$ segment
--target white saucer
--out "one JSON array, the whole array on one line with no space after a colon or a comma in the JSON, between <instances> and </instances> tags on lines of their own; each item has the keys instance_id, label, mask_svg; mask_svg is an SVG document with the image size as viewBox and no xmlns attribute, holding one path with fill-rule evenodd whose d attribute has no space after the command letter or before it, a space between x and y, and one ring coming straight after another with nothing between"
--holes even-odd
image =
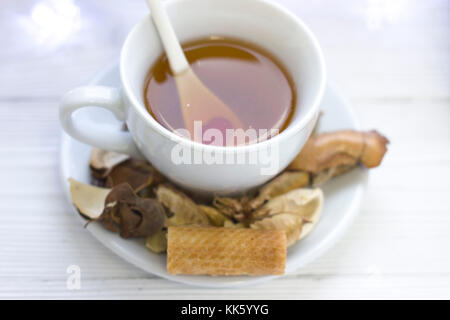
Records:
<instances>
[{"instance_id":1,"label":"white saucer","mask_svg":"<svg viewBox=\"0 0 450 320\"><path fill-rule=\"evenodd\" d=\"M350 224L358 212L360 203L368 177L368 171L362 168L358 168L346 174L326 183L323 187L325 198L324 206L321 220L315 228L306 238L289 248L286 269L286 274L291 273L315 259L336 242ZM166 270L166 255L156 255L145 248L143 240L124 240L115 233L108 231L100 223L91 223L87 228L98 240L115 253L136 266L152 274L175 281L187 284L208 287L233 287L263 282L275 278L274 276L254 277L247 276L229 277L189 276L177 276L169 275ZM61 173L63 185L69 202L71 203L67 178L71 177L84 182L89 182L90 176L88 163L91 147L75 140L63 133L62 137L61 160ZM321 107L323 113L319 127L319 131L331 131L341 129L358 129L358 124L348 104L331 87L327 88ZM99 108L85 108L74 116L95 118L99 125L121 125L109 112ZM114 65L97 75L89 84L96 85L120 86L118 65ZM73 213L80 217L80 221L84 222L74 207Z\"/></svg>"}]
</instances>

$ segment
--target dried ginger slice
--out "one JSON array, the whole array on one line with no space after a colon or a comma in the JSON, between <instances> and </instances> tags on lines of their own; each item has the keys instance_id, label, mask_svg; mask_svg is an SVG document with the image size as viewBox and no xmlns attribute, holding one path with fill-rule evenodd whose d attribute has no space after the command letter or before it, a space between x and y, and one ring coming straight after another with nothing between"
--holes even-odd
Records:
<instances>
[{"instance_id":1,"label":"dried ginger slice","mask_svg":"<svg viewBox=\"0 0 450 320\"><path fill-rule=\"evenodd\" d=\"M359 161L369 168L375 167L380 164L387 149L386 146L389 142L386 138L375 131L364 132L360 132L352 130L342 130L333 132L314 135L310 137L301 151L288 167L291 170L300 170L315 173L334 167L353 165L357 164Z\"/></svg>"}]
</instances>

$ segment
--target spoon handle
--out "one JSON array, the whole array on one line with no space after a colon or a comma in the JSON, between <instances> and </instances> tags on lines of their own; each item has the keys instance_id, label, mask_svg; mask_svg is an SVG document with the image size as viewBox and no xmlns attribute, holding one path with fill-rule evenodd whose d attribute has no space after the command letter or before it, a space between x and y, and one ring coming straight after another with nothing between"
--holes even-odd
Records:
<instances>
[{"instance_id":1,"label":"spoon handle","mask_svg":"<svg viewBox=\"0 0 450 320\"><path fill-rule=\"evenodd\" d=\"M147 3L150 8L152 17L155 24L159 32L160 37L166 52L172 72L176 75L181 73L189 68L189 64L185 56L171 23L162 3L160 0L147 0Z\"/></svg>"}]
</instances>

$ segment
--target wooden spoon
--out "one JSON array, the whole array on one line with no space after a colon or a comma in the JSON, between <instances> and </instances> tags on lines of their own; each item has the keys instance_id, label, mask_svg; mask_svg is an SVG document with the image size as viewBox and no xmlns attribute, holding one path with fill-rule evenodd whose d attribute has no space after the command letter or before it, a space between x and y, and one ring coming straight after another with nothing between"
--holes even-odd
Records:
<instances>
[{"instance_id":1,"label":"wooden spoon","mask_svg":"<svg viewBox=\"0 0 450 320\"><path fill-rule=\"evenodd\" d=\"M186 128L190 133L192 139L194 139L194 121L201 121L202 127L219 129L224 133L226 129L235 129L244 128L243 124L232 110L204 85L200 79L195 74L191 68L186 58L172 26L168 16L160 0L147 0L153 20L156 26L166 52L171 70L174 75L178 91L184 121Z\"/></svg>"}]
</instances>

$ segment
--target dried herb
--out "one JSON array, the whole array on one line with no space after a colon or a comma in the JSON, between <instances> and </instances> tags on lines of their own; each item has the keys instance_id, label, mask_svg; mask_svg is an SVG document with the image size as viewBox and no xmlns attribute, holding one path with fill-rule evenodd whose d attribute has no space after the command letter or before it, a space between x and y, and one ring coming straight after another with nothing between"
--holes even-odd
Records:
<instances>
[{"instance_id":1,"label":"dried herb","mask_svg":"<svg viewBox=\"0 0 450 320\"><path fill-rule=\"evenodd\" d=\"M251 229L259 229L272 230L272 229L285 231L286 236L287 240L287 246L291 245L299 239L302 232L303 224L303 219L299 216L287 213L282 213L264 219L251 224Z\"/></svg>"},{"instance_id":2,"label":"dried herb","mask_svg":"<svg viewBox=\"0 0 450 320\"><path fill-rule=\"evenodd\" d=\"M82 216L92 221L99 221L103 223L106 228L114 232L119 232L123 238L138 237L146 237L154 234L162 229L165 223L166 218L164 209L160 203L154 199L144 199L137 196L128 184L122 184L111 189L97 187L82 183L70 178L70 189L72 200Z\"/></svg>"},{"instance_id":3,"label":"dried herb","mask_svg":"<svg viewBox=\"0 0 450 320\"><path fill-rule=\"evenodd\" d=\"M149 236L146 240L146 247L151 251L157 253L162 253L166 251L167 249L167 231L161 230L154 234L155 235Z\"/></svg>"},{"instance_id":4,"label":"dried herb","mask_svg":"<svg viewBox=\"0 0 450 320\"><path fill-rule=\"evenodd\" d=\"M330 133L315 134L309 139L300 153L285 171L257 191L241 197L215 197L211 203L206 203L197 199L194 193L190 197L168 184L164 176L158 173L148 162L130 158L125 155L94 148L91 155L90 164L92 175L108 188L101 188L84 184L70 178L70 188L72 199L80 214L91 221L101 221L108 230L120 233L122 238L139 237L146 237L146 247L156 253L167 251L166 227L177 225L197 225L233 228L272 229L282 230L286 233L288 245L291 245L308 234L317 223L321 214L323 203L323 195L320 189L303 189L309 185L317 186L334 177L350 170L360 163L369 168L379 166L387 149L388 140L375 131L363 132L344 130Z\"/></svg>"},{"instance_id":5,"label":"dried herb","mask_svg":"<svg viewBox=\"0 0 450 320\"><path fill-rule=\"evenodd\" d=\"M209 225L210 223L207 216L191 199L181 192L168 185L159 185L155 191L157 198L168 210L170 215L171 215L167 222L168 225L189 225L193 224L202 225Z\"/></svg>"},{"instance_id":6,"label":"dried herb","mask_svg":"<svg viewBox=\"0 0 450 320\"><path fill-rule=\"evenodd\" d=\"M361 132L350 130L343 130L329 133L317 134L310 137L301 151L288 167L291 170L300 170L316 174L324 170L340 166L351 166L360 162L368 168L372 168L378 166L381 162L387 150L387 145L389 142L386 138L375 131Z\"/></svg>"},{"instance_id":7,"label":"dried herb","mask_svg":"<svg viewBox=\"0 0 450 320\"><path fill-rule=\"evenodd\" d=\"M257 197L251 201L251 206L254 210L259 207L266 201L273 198L286 193L292 190L304 187L309 184L309 174L305 172L290 172L288 171L281 174L262 187Z\"/></svg>"},{"instance_id":8,"label":"dried herb","mask_svg":"<svg viewBox=\"0 0 450 320\"><path fill-rule=\"evenodd\" d=\"M154 175L154 171L151 165L144 161L134 159L130 159L114 167L106 177L106 181L105 185L108 187L113 187L124 183L128 183L136 193L151 185L153 181Z\"/></svg>"},{"instance_id":9,"label":"dried herb","mask_svg":"<svg viewBox=\"0 0 450 320\"><path fill-rule=\"evenodd\" d=\"M92 174L96 179L102 179L106 178L113 168L119 164L131 158L127 155L114 152L104 150L97 148L93 148L91 152L90 161L89 162Z\"/></svg>"},{"instance_id":10,"label":"dried herb","mask_svg":"<svg viewBox=\"0 0 450 320\"><path fill-rule=\"evenodd\" d=\"M102 188L83 183L69 177L70 189L70 193L72 201L75 206L79 212L82 216L88 219L96 219L103 213L105 200L112 189L106 188Z\"/></svg>"},{"instance_id":11,"label":"dried herb","mask_svg":"<svg viewBox=\"0 0 450 320\"><path fill-rule=\"evenodd\" d=\"M275 228L281 230L285 230L289 246L299 239L305 237L313 228L320 218L323 204L323 194L321 190L317 188L315 189L296 189L272 199L267 202L261 209L264 213L263 218L255 221L250 225L251 228L266 229Z\"/></svg>"},{"instance_id":12,"label":"dried herb","mask_svg":"<svg viewBox=\"0 0 450 320\"><path fill-rule=\"evenodd\" d=\"M232 221L220 212L220 211L213 207L204 205L199 205L198 207L206 214L209 219L211 224L218 227L223 226L227 221L231 222Z\"/></svg>"},{"instance_id":13,"label":"dried herb","mask_svg":"<svg viewBox=\"0 0 450 320\"><path fill-rule=\"evenodd\" d=\"M251 214L252 210L250 207L249 202L247 197L238 198L224 197L220 197L216 196L213 200L213 206L221 213L225 216L229 218L233 219L237 221L243 221L249 218Z\"/></svg>"},{"instance_id":14,"label":"dried herb","mask_svg":"<svg viewBox=\"0 0 450 320\"><path fill-rule=\"evenodd\" d=\"M280 175L262 187L259 192L258 196L251 198L247 196L239 198L219 197L215 197L212 204L224 215L236 221L241 222L247 225L256 219L266 215L265 210L262 206L269 200L292 190L303 187L309 184L309 174L302 172L285 172Z\"/></svg>"},{"instance_id":15,"label":"dried herb","mask_svg":"<svg viewBox=\"0 0 450 320\"><path fill-rule=\"evenodd\" d=\"M317 173L312 175L312 186L319 186L334 177L338 176L347 172L351 170L357 166L356 164L352 165L342 165L323 170Z\"/></svg>"},{"instance_id":16,"label":"dried herb","mask_svg":"<svg viewBox=\"0 0 450 320\"><path fill-rule=\"evenodd\" d=\"M162 229L165 223L166 218L164 209L160 203L154 199L144 199L137 196L128 184L121 184L113 188L105 200L105 210L98 220L102 222L108 229L114 232L120 232L121 237L125 238L136 237L145 237L153 235Z\"/></svg>"}]
</instances>

